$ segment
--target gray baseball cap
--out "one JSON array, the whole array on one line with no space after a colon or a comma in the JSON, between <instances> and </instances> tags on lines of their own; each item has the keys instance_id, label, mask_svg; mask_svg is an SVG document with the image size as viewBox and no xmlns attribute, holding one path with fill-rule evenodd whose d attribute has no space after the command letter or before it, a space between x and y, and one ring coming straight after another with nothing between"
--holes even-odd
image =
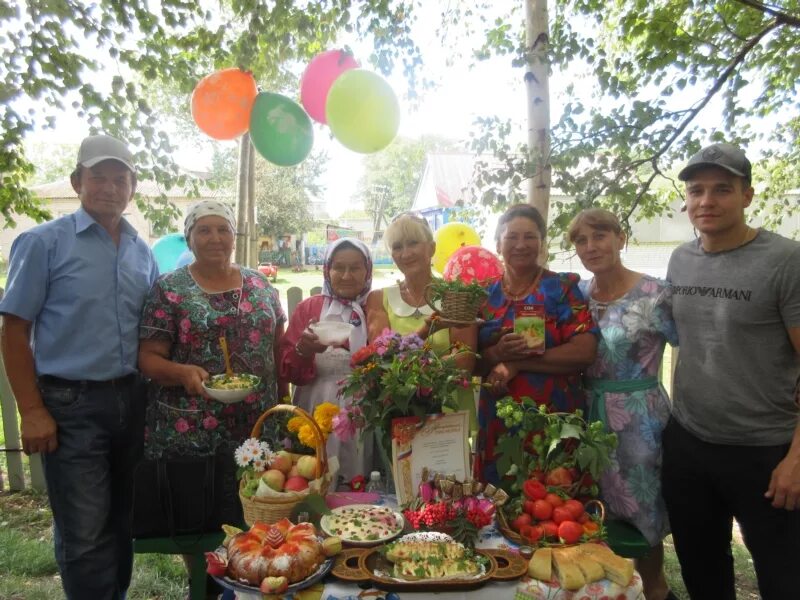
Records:
<instances>
[{"instance_id":1,"label":"gray baseball cap","mask_svg":"<svg viewBox=\"0 0 800 600\"><path fill-rule=\"evenodd\" d=\"M679 172L678 177L681 181L686 181L697 170L704 167L718 167L747 180L751 181L751 164L742 150L737 146L727 143L715 143L704 148L690 158L685 167Z\"/></svg>"},{"instance_id":2,"label":"gray baseball cap","mask_svg":"<svg viewBox=\"0 0 800 600\"><path fill-rule=\"evenodd\" d=\"M127 147L125 143L113 137L106 135L93 135L85 138L81 143L78 155L78 164L85 167L90 168L105 160L115 160L125 165L130 171L135 172L133 155Z\"/></svg>"}]
</instances>

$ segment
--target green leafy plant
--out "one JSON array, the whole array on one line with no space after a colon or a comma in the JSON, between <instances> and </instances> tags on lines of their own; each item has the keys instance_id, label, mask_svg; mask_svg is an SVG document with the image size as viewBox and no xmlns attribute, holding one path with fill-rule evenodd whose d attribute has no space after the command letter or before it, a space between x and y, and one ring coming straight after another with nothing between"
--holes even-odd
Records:
<instances>
[{"instance_id":1,"label":"green leafy plant","mask_svg":"<svg viewBox=\"0 0 800 600\"><path fill-rule=\"evenodd\" d=\"M610 463L611 452L617 447L617 434L607 432L601 422L586 423L580 411L569 413L548 412L546 405L537 406L531 398L523 397L518 403L510 397L506 397L497 402L497 416L502 419L507 430L500 435L496 445L498 473L507 474L503 484L514 497L521 494L523 483L535 474L550 485L568 488L569 495L597 496L596 482L602 472Z\"/></svg>"}]
</instances>

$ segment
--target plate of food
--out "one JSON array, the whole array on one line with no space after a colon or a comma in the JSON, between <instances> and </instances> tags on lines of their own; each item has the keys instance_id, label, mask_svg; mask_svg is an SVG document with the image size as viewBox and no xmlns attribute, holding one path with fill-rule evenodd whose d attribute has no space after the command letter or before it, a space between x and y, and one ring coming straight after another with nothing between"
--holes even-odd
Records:
<instances>
[{"instance_id":1,"label":"plate of food","mask_svg":"<svg viewBox=\"0 0 800 600\"><path fill-rule=\"evenodd\" d=\"M293 524L286 518L272 525L258 523L246 531L228 535L222 546L206 555L208 573L223 587L251 594L281 594L309 587L324 577L332 568L335 554L341 551L341 541L331 538L323 540L317 534L316 528L310 523Z\"/></svg>"},{"instance_id":2,"label":"plate of food","mask_svg":"<svg viewBox=\"0 0 800 600\"><path fill-rule=\"evenodd\" d=\"M239 402L255 391L261 381L260 377L250 374L234 374L232 375L223 374L210 377L207 381L203 382L203 388L210 397L218 401L229 404Z\"/></svg>"},{"instance_id":3,"label":"plate of food","mask_svg":"<svg viewBox=\"0 0 800 600\"><path fill-rule=\"evenodd\" d=\"M375 587L386 590L432 592L475 589L490 580L509 581L520 578L527 573L528 561L516 554L503 549L479 550L468 548L448 535L436 532L415 532L380 547L367 549L360 548L344 550L337 559L332 572L334 576L347 581L356 582L370 581Z\"/></svg>"},{"instance_id":4,"label":"plate of food","mask_svg":"<svg viewBox=\"0 0 800 600\"><path fill-rule=\"evenodd\" d=\"M320 522L320 527L325 534L341 538L343 543L352 546L374 546L393 539L402 533L405 523L402 514L384 506L375 506L368 504L352 504L333 509L330 513L323 516Z\"/></svg>"}]
</instances>

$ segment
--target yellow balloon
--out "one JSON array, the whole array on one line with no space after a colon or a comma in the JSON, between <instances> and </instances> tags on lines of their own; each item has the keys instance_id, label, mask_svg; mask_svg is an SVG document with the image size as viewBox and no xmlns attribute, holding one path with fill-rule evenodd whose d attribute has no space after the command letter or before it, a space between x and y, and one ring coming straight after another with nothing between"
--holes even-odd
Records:
<instances>
[{"instance_id":1,"label":"yellow balloon","mask_svg":"<svg viewBox=\"0 0 800 600\"><path fill-rule=\"evenodd\" d=\"M436 249L433 259L433 266L436 271L443 273L447 262L454 252L463 246L481 246L481 239L477 232L470 226L463 223L452 222L444 225L435 232L434 239L436 243Z\"/></svg>"}]
</instances>

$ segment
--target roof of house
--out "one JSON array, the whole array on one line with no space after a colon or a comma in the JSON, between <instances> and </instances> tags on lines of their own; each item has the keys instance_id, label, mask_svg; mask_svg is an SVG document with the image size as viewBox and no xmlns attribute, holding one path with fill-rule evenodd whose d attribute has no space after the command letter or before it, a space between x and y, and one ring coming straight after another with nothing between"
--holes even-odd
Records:
<instances>
[{"instance_id":1,"label":"roof of house","mask_svg":"<svg viewBox=\"0 0 800 600\"><path fill-rule=\"evenodd\" d=\"M74 199L76 194L72 187L69 176L55 181L31 187L31 191L41 199ZM151 180L138 180L136 192L144 197L157 197L164 193L168 199L176 199L189 197L187 190L176 186L167 191L161 185ZM221 189L213 189L201 184L199 188L201 198L212 198L229 197L230 194Z\"/></svg>"}]
</instances>

